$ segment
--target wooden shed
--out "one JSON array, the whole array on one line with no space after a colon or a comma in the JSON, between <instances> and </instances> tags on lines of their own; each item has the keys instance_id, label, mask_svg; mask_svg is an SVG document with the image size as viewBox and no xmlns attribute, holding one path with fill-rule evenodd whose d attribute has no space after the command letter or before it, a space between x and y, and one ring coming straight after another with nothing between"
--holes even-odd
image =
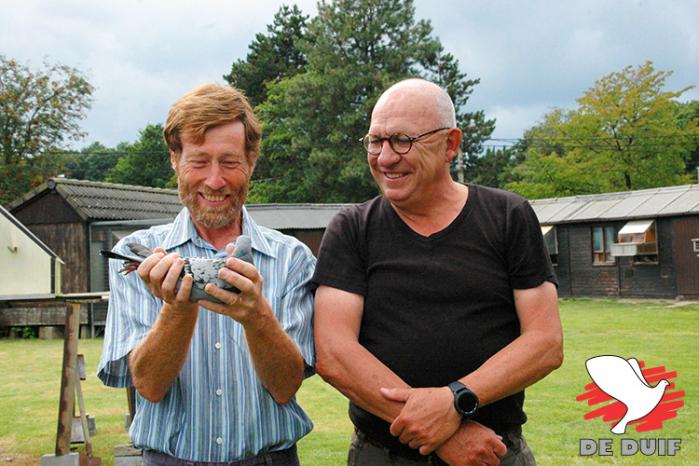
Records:
<instances>
[{"instance_id":1,"label":"wooden shed","mask_svg":"<svg viewBox=\"0 0 699 466\"><path fill-rule=\"evenodd\" d=\"M536 200L531 203L539 219L560 282L559 296L604 296L646 298L699 299L699 185L685 185L634 191Z\"/></svg>"}]
</instances>

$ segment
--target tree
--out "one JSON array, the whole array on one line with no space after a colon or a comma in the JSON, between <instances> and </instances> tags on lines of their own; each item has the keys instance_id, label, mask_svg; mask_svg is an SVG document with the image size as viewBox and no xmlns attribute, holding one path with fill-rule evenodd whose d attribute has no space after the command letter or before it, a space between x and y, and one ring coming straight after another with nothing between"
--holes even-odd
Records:
<instances>
[{"instance_id":1,"label":"tree","mask_svg":"<svg viewBox=\"0 0 699 466\"><path fill-rule=\"evenodd\" d=\"M305 33L308 19L296 5L289 7L284 4L275 15L272 24L267 26L267 35L258 33L249 47L250 51L245 60L239 60L232 65L230 73L223 76L228 83L244 91L253 106L258 105L267 99L266 85L282 78L289 77L304 71L306 63L305 55L299 47L298 43Z\"/></svg>"},{"instance_id":2,"label":"tree","mask_svg":"<svg viewBox=\"0 0 699 466\"><path fill-rule=\"evenodd\" d=\"M699 100L694 100L684 103L679 103L676 107L676 116L682 128L695 128L699 127ZM686 160L686 171L691 179L697 179L699 167L699 137L695 137L693 145L694 146Z\"/></svg>"},{"instance_id":3,"label":"tree","mask_svg":"<svg viewBox=\"0 0 699 466\"><path fill-rule=\"evenodd\" d=\"M544 121L527 132L524 139L526 147L525 160L514 172L520 179L506 186L528 197L545 197L639 189L688 183L688 178L685 172L685 160L696 143L699 129L677 118L677 98L690 88L673 91L662 90L671 72L655 70L651 61L637 67L628 67L599 79L578 101L578 107L571 111L557 109L544 116Z\"/></svg>"},{"instance_id":4,"label":"tree","mask_svg":"<svg viewBox=\"0 0 699 466\"><path fill-rule=\"evenodd\" d=\"M468 162L466 167L465 178L474 183L490 187L503 188L509 182L514 181L512 171L521 162L520 153L516 146L496 149L492 148L487 149L483 155L471 158Z\"/></svg>"},{"instance_id":5,"label":"tree","mask_svg":"<svg viewBox=\"0 0 699 466\"><path fill-rule=\"evenodd\" d=\"M80 152L73 154L69 161L65 165L65 173L67 177L84 180L100 181L104 181L109 171L114 168L120 158L126 149L127 144L123 143L115 148L108 148L97 141L84 148Z\"/></svg>"},{"instance_id":6,"label":"tree","mask_svg":"<svg viewBox=\"0 0 699 466\"><path fill-rule=\"evenodd\" d=\"M106 181L118 183L155 187L172 187L174 174L170 162L169 151L163 139L163 125L148 124L140 133L139 139L132 144L123 145L123 155L112 169L107 174Z\"/></svg>"},{"instance_id":7,"label":"tree","mask_svg":"<svg viewBox=\"0 0 699 466\"><path fill-rule=\"evenodd\" d=\"M79 122L84 117L91 104L93 88L78 69L64 65L44 63L42 68L34 71L0 54L0 202L8 202L27 191L33 186L41 183L45 177L55 175L61 168L62 159L53 155L63 149L66 141L79 139L85 135L80 129Z\"/></svg>"},{"instance_id":8,"label":"tree","mask_svg":"<svg viewBox=\"0 0 699 466\"><path fill-rule=\"evenodd\" d=\"M336 0L331 2L321 1L318 5L318 15L309 22L306 34L297 44L307 59L305 70L292 76L267 83L267 98L258 108L264 127L262 151L251 189L251 199L255 201L284 202L347 202L364 200L376 194L377 189L368 171L365 152L358 141L368 130L371 111L380 94L390 85L401 79L409 77L425 77L446 88L457 106L458 124L463 127L470 124L476 129L465 134L464 149L476 151L493 130L494 121L486 121L482 112L465 112L464 107L477 80L467 79L452 54L446 53L438 39L432 36L432 27L427 20L415 20L413 0Z\"/></svg>"}]
</instances>

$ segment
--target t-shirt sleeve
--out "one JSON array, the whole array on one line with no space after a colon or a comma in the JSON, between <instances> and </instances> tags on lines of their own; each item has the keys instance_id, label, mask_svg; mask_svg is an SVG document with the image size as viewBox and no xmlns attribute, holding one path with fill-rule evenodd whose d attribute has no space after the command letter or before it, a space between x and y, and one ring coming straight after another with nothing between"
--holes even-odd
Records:
<instances>
[{"instance_id":1,"label":"t-shirt sleeve","mask_svg":"<svg viewBox=\"0 0 699 466\"><path fill-rule=\"evenodd\" d=\"M162 306L162 302L152 294L135 271L124 276L119 271L123 265L122 261L114 260L109 260L109 272L110 294L103 347L97 375L105 385L113 387L124 387L132 385L131 377L128 367L128 355L142 340L146 336ZM130 254L123 245L124 239L114 247L114 251L124 254Z\"/></svg>"},{"instance_id":2,"label":"t-shirt sleeve","mask_svg":"<svg viewBox=\"0 0 699 466\"><path fill-rule=\"evenodd\" d=\"M347 209L338 213L329 224L324 233L318 255L318 261L313 279L314 286L324 285L365 296L367 291L367 280L365 262L363 257L362 236L359 230L358 212L353 209Z\"/></svg>"},{"instance_id":3,"label":"t-shirt sleeve","mask_svg":"<svg viewBox=\"0 0 699 466\"><path fill-rule=\"evenodd\" d=\"M525 200L513 207L508 218L507 250L508 270L511 287L515 289L527 289L536 287L545 281L549 281L558 286L558 284L543 237L538 219L530 204Z\"/></svg>"},{"instance_id":4,"label":"t-shirt sleeve","mask_svg":"<svg viewBox=\"0 0 699 466\"><path fill-rule=\"evenodd\" d=\"M299 348L305 364L304 376L308 377L314 374L315 354L314 348L312 320L313 312L313 293L311 282L316 262L315 258L307 247L300 244L295 249L287 277L285 289L282 296L279 317L280 323L285 331Z\"/></svg>"}]
</instances>

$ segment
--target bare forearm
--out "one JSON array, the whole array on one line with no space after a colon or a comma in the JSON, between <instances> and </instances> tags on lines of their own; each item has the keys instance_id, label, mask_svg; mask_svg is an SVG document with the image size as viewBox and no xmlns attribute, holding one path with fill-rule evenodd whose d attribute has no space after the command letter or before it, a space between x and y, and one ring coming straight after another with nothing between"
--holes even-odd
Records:
<instances>
[{"instance_id":1,"label":"bare forearm","mask_svg":"<svg viewBox=\"0 0 699 466\"><path fill-rule=\"evenodd\" d=\"M475 371L462 378L461 381L477 394L482 405L491 403L520 391L540 380L561 364L562 360L562 339L554 335L543 334L539 332L531 332L522 335L489 359Z\"/></svg>"},{"instance_id":2,"label":"bare forearm","mask_svg":"<svg viewBox=\"0 0 699 466\"><path fill-rule=\"evenodd\" d=\"M258 377L263 385L277 402L281 404L287 403L294 395L301 385L303 378L304 362L300 351L271 312L269 305L265 302L265 311L261 313L254 323L244 325L249 350Z\"/></svg>"},{"instance_id":3,"label":"bare forearm","mask_svg":"<svg viewBox=\"0 0 699 466\"><path fill-rule=\"evenodd\" d=\"M317 345L317 361L316 370L322 378L363 409L391 423L400 413L405 403L388 400L382 396L380 391L381 387L409 388L409 385L357 342L343 347L333 347L329 339L323 345Z\"/></svg>"},{"instance_id":4,"label":"bare forearm","mask_svg":"<svg viewBox=\"0 0 699 466\"><path fill-rule=\"evenodd\" d=\"M187 357L198 314L196 310L189 312L175 312L168 303L164 305L150 331L144 339L129 355L129 366L134 385L141 395L153 402L158 402L163 398L182 368Z\"/></svg>"}]
</instances>

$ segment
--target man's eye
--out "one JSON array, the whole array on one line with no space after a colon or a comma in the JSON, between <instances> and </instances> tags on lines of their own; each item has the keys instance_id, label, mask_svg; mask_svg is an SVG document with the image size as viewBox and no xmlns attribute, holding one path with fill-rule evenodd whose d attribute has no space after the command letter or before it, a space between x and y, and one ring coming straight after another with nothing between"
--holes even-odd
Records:
<instances>
[{"instance_id":1,"label":"man's eye","mask_svg":"<svg viewBox=\"0 0 699 466\"><path fill-rule=\"evenodd\" d=\"M406 135L402 134L392 135L392 139L394 143L404 145L410 144L410 138Z\"/></svg>"}]
</instances>

